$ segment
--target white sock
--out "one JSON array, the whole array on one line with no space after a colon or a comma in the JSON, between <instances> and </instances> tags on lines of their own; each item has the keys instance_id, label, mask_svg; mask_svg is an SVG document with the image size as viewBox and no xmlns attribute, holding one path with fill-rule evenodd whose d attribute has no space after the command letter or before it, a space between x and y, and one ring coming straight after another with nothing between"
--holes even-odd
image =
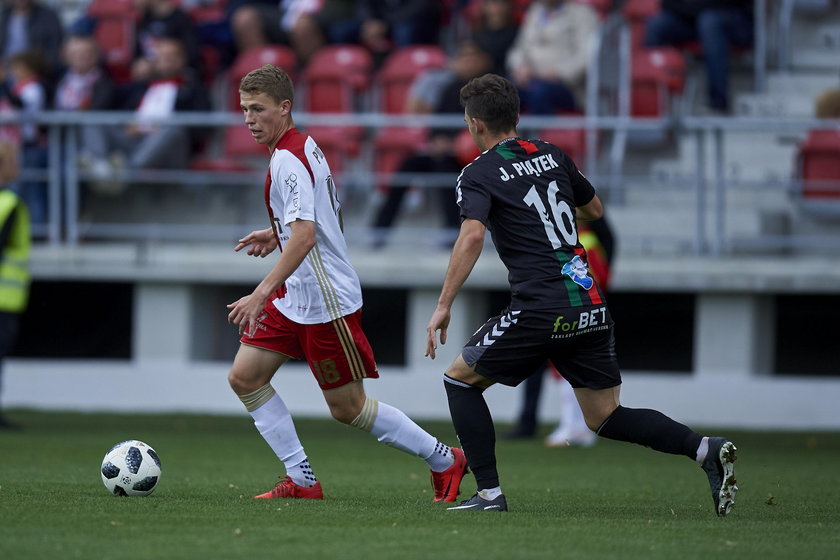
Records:
<instances>
[{"instance_id":1,"label":"white sock","mask_svg":"<svg viewBox=\"0 0 840 560\"><path fill-rule=\"evenodd\" d=\"M696 462L701 465L705 459L708 453L708 443L709 437L703 437L697 451L696 458Z\"/></svg>"},{"instance_id":2,"label":"white sock","mask_svg":"<svg viewBox=\"0 0 840 560\"><path fill-rule=\"evenodd\" d=\"M483 489L478 491L478 495L483 499L490 501L495 499L502 494L500 487L495 487L488 489Z\"/></svg>"},{"instance_id":3,"label":"white sock","mask_svg":"<svg viewBox=\"0 0 840 560\"><path fill-rule=\"evenodd\" d=\"M291 414L280 396L276 393L263 404L250 413L259 432L277 456L284 464L287 474L297 484L304 487L312 487L317 481L309 464L305 451L297 435Z\"/></svg>"},{"instance_id":4,"label":"white sock","mask_svg":"<svg viewBox=\"0 0 840 560\"><path fill-rule=\"evenodd\" d=\"M440 472L450 467L454 462L454 457L450 448L440 442L421 428L397 408L368 397L358 418L352 422L352 425L368 431L380 441L412 455L418 456L424 459L432 471Z\"/></svg>"}]
</instances>

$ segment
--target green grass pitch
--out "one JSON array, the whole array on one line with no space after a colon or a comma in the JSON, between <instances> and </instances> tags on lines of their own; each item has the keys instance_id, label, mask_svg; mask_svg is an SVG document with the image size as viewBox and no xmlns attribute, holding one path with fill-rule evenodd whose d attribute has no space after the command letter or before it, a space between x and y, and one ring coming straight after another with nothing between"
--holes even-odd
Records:
<instances>
[{"instance_id":1,"label":"green grass pitch","mask_svg":"<svg viewBox=\"0 0 840 560\"><path fill-rule=\"evenodd\" d=\"M663 455L632 445L602 440L593 448L546 449L538 440L497 443L501 480L511 511L506 514L447 512L444 504L432 504L428 472L421 461L377 443L372 437L329 420L298 419L297 425L316 473L324 487L326 500L253 500L252 496L271 487L282 468L246 416L142 415L138 416L12 411L8 416L24 429L0 432L0 557L4 559L311 559L592 559L777 558L804 560L840 557L840 433L724 432L739 447L736 474L741 489L731 516L715 517L706 479L701 469L685 458ZM154 447L162 458L163 476L154 494L146 498L120 498L108 494L100 480L99 465L110 445L125 439L141 439ZM449 423L424 421L422 425L451 444L456 440ZM474 479L469 474L462 485L463 499L474 493Z\"/></svg>"}]
</instances>

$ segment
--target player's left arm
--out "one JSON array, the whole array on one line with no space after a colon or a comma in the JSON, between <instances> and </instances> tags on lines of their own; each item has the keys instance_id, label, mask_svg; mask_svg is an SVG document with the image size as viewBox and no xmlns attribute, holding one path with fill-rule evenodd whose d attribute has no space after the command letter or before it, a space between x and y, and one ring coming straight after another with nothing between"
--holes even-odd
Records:
<instances>
[{"instance_id":1,"label":"player's left arm","mask_svg":"<svg viewBox=\"0 0 840 560\"><path fill-rule=\"evenodd\" d=\"M575 216L577 220L590 221L598 219L603 216L603 206L592 185L569 157L564 157L564 163L571 184L575 206Z\"/></svg>"},{"instance_id":2,"label":"player's left arm","mask_svg":"<svg viewBox=\"0 0 840 560\"><path fill-rule=\"evenodd\" d=\"M304 220L296 220L290 224L291 234L276 264L252 293L227 306L231 310L228 317L229 322L238 326L240 335L250 326L252 331L256 319L262 311L268 298L276 291L301 264L315 244L316 240L316 229L314 221Z\"/></svg>"},{"instance_id":3,"label":"player's left arm","mask_svg":"<svg viewBox=\"0 0 840 560\"><path fill-rule=\"evenodd\" d=\"M603 206L598 196L594 195L592 199L585 205L576 207L576 218L581 220L588 221L597 220L603 216Z\"/></svg>"},{"instance_id":4,"label":"player's left arm","mask_svg":"<svg viewBox=\"0 0 840 560\"><path fill-rule=\"evenodd\" d=\"M434 359L437 346L437 331L440 330L440 344L446 344L446 334L450 318L451 307L461 287L469 276L483 249L486 227L481 221L467 218L463 221L458 237L454 245L446 275L437 306L427 326L427 343L425 355Z\"/></svg>"}]
</instances>

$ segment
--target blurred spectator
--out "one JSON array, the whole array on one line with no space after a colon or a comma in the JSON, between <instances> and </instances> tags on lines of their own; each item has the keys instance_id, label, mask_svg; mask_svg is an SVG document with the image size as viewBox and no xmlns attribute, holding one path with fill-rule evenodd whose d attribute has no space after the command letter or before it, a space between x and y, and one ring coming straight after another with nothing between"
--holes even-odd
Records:
<instances>
[{"instance_id":1,"label":"blurred spectator","mask_svg":"<svg viewBox=\"0 0 840 560\"><path fill-rule=\"evenodd\" d=\"M113 109L117 106L117 88L101 64L99 48L94 38L89 36L70 36L66 41L63 48L63 59L67 69L61 77L57 87L54 103L55 110L70 111L83 111L87 110L98 111ZM86 124L79 127L80 132L79 143L81 153L80 158L89 168L91 159L85 150L87 145L95 145L98 140L100 125Z\"/></svg>"},{"instance_id":2,"label":"blurred spectator","mask_svg":"<svg viewBox=\"0 0 840 560\"><path fill-rule=\"evenodd\" d=\"M43 81L45 63L39 51L23 51L11 57L8 61L10 80L4 80L0 87L0 110L5 111L20 112L24 117L38 114L47 108L47 96ZM3 132L21 145L23 167L28 170L43 169L47 168L47 158L46 137L42 128L34 124L25 122L19 126L6 127ZM39 181L23 181L20 185L20 193L29 208L32 221L39 224L44 223L47 217L46 198L46 183Z\"/></svg>"},{"instance_id":3,"label":"blurred spectator","mask_svg":"<svg viewBox=\"0 0 840 560\"><path fill-rule=\"evenodd\" d=\"M152 73L152 60L155 55L155 42L162 38L176 38L182 43L188 65L195 70L199 70L199 51L197 34L191 19L178 5L177 0L134 0L140 12L140 19L137 25L136 32L137 43L135 53L135 61L132 68L132 79L138 81L148 80Z\"/></svg>"},{"instance_id":4,"label":"blurred spectator","mask_svg":"<svg viewBox=\"0 0 840 560\"><path fill-rule=\"evenodd\" d=\"M331 31L330 43L358 43L369 49L379 64L392 49L414 44L438 44L441 18L441 3L431 0L361 0L355 2L356 10L354 18L334 24Z\"/></svg>"},{"instance_id":5,"label":"blurred spectator","mask_svg":"<svg viewBox=\"0 0 840 560\"><path fill-rule=\"evenodd\" d=\"M200 44L216 49L221 65L226 68L231 65L238 54L252 47L278 43L288 43L279 26L280 14L277 0L230 0L226 3L224 17L217 21L206 21L195 28Z\"/></svg>"},{"instance_id":6,"label":"blurred spectator","mask_svg":"<svg viewBox=\"0 0 840 560\"><path fill-rule=\"evenodd\" d=\"M509 72L519 89L524 111L534 114L550 114L578 109L587 69L591 56L591 43L600 23L597 14L590 6L565 0L535 0L527 10L515 42L509 53L507 63Z\"/></svg>"},{"instance_id":7,"label":"blurred spectator","mask_svg":"<svg viewBox=\"0 0 840 560\"><path fill-rule=\"evenodd\" d=\"M89 36L70 36L65 42L62 52L66 70L60 79L57 87L54 102L55 109L64 111L91 110L97 111L112 109L116 106L116 89L113 82L101 64L101 54L95 39Z\"/></svg>"},{"instance_id":8,"label":"blurred spectator","mask_svg":"<svg viewBox=\"0 0 840 560\"><path fill-rule=\"evenodd\" d=\"M17 335L20 314L25 310L28 301L30 277L28 265L31 241L29 216L26 204L12 191L6 187L16 179L18 171L18 155L14 144L7 142L0 142L0 378L2 378L2 367L6 357L11 351ZM17 427L5 418L0 407L0 429L9 429Z\"/></svg>"},{"instance_id":9,"label":"blurred spectator","mask_svg":"<svg viewBox=\"0 0 840 560\"><path fill-rule=\"evenodd\" d=\"M815 117L821 119L836 119L840 118L840 88L834 88L823 91L818 97L815 102Z\"/></svg>"},{"instance_id":10,"label":"blurred spectator","mask_svg":"<svg viewBox=\"0 0 840 560\"><path fill-rule=\"evenodd\" d=\"M515 19L513 0L481 0L480 11L480 21L474 32L474 40L478 46L493 58L493 68L492 72L501 75L507 75L506 64L507 55L517 36L519 27Z\"/></svg>"},{"instance_id":11,"label":"blurred spectator","mask_svg":"<svg viewBox=\"0 0 840 560\"><path fill-rule=\"evenodd\" d=\"M290 43L303 67L311 57L320 48L328 43L330 31L338 22L345 21L352 18L354 13L354 2L349 0L283 0L282 5L284 12L281 21L281 26L289 38Z\"/></svg>"},{"instance_id":12,"label":"blurred spectator","mask_svg":"<svg viewBox=\"0 0 840 560\"><path fill-rule=\"evenodd\" d=\"M160 38L155 43L151 81L132 84L127 94L124 109L136 108L136 121L124 127L97 127L95 133L86 144L89 160L81 162L89 166L89 170L99 182L100 190L119 190L118 176L121 168L139 169L146 168L183 168L187 166L194 148L200 141L201 133L198 128L162 124L168 115L181 111L209 111L211 107L208 96L195 71L188 67L183 46L177 39Z\"/></svg>"},{"instance_id":13,"label":"blurred spectator","mask_svg":"<svg viewBox=\"0 0 840 560\"><path fill-rule=\"evenodd\" d=\"M286 43L287 40L279 25L280 17L280 11L274 6L268 6L261 4L245 4L234 11L231 16L231 27L234 39L236 52L241 53L255 48L277 43Z\"/></svg>"},{"instance_id":14,"label":"blurred spectator","mask_svg":"<svg viewBox=\"0 0 840 560\"><path fill-rule=\"evenodd\" d=\"M678 46L693 41L700 41L706 68L709 108L725 112L729 110L729 54L730 46L750 47L754 39L753 0L663 0L661 11L647 21L644 45L650 47L668 45Z\"/></svg>"},{"instance_id":15,"label":"blurred spectator","mask_svg":"<svg viewBox=\"0 0 840 560\"><path fill-rule=\"evenodd\" d=\"M63 31L61 22L55 11L51 8L33 0L10 0L5 2L0 17L0 44L3 59L7 60L14 55L26 51L37 51L41 56L52 68L56 67L59 60Z\"/></svg>"},{"instance_id":16,"label":"blurred spectator","mask_svg":"<svg viewBox=\"0 0 840 560\"><path fill-rule=\"evenodd\" d=\"M455 154L454 140L460 129L445 128L431 130L426 148L411 155L402 163L397 172L419 174L418 178L408 185L390 185L387 195L374 220L374 230L373 247L380 248L386 244L388 232L392 226L407 195L413 198L410 205L417 206L424 191L423 173L452 174L453 181L462 168ZM436 114L463 114L463 108L460 103L460 90L470 79L487 73L493 64L490 56L471 41L463 41L450 61L447 79L438 82L439 92L433 95L436 100L432 112ZM456 237L460 223L459 211L451 188L435 185L429 185L439 201L445 229L444 243L449 248ZM409 101L409 106L418 109L423 106L412 105ZM444 76L437 72L438 77Z\"/></svg>"}]
</instances>

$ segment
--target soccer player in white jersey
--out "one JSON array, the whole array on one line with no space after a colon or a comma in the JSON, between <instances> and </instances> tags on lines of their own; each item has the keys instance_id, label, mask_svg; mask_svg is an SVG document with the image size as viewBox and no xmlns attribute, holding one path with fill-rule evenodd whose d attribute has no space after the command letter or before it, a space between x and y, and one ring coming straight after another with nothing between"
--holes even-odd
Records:
<instances>
[{"instance_id":1,"label":"soccer player in white jersey","mask_svg":"<svg viewBox=\"0 0 840 560\"><path fill-rule=\"evenodd\" d=\"M277 66L267 65L248 73L240 82L240 101L246 124L255 141L268 147L271 158L265 185L265 200L272 227L247 234L234 249L248 248L247 254L263 258L279 246L281 253L275 265L252 293L229 305L229 321L238 326L242 341L229 375L229 383L251 415L261 435L284 464L287 475L270 490L256 498L297 498L322 499L323 493L296 432L290 412L270 383L277 369L290 358L306 360L318 382L333 418L371 433L380 441L425 460L432 472L434 501L454 502L467 467L463 452L439 442L396 408L366 396L362 379L379 377L373 353L361 326L362 297L358 277L350 262L342 229L340 205L327 161L314 140L296 129L292 118L293 86L287 74Z\"/></svg>"}]
</instances>

